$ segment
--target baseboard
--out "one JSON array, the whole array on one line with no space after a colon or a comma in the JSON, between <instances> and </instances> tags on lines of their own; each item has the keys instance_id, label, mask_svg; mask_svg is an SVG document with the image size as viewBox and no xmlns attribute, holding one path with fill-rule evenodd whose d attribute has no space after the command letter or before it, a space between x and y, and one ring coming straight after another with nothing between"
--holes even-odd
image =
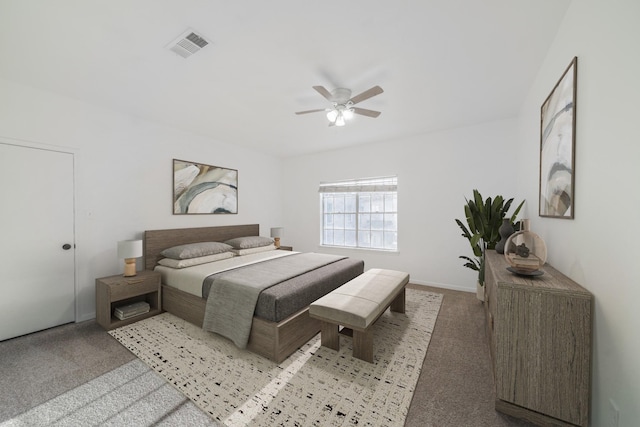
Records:
<instances>
[{"instance_id":1,"label":"baseboard","mask_svg":"<svg viewBox=\"0 0 640 427\"><path fill-rule=\"evenodd\" d=\"M90 313L81 315L78 315L75 320L75 323L79 323L90 320L96 319L96 313L94 312Z\"/></svg>"},{"instance_id":2,"label":"baseboard","mask_svg":"<svg viewBox=\"0 0 640 427\"><path fill-rule=\"evenodd\" d=\"M427 282L418 280L410 279L410 283L418 285L427 286L446 289L465 292L472 293L476 293L476 287L470 288L453 285L439 283Z\"/></svg>"}]
</instances>

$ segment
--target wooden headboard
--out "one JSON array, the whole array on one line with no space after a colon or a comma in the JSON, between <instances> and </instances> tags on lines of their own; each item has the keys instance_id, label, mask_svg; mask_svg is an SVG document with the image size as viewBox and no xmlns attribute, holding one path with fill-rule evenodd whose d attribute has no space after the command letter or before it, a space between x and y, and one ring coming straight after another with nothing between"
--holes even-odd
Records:
<instances>
[{"instance_id":1,"label":"wooden headboard","mask_svg":"<svg viewBox=\"0 0 640 427\"><path fill-rule=\"evenodd\" d=\"M154 230L145 230L144 241L145 270L153 270L157 263L162 257L160 254L163 250L173 246L199 242L212 241L222 242L236 237L255 236L259 236L259 224L242 225L176 229Z\"/></svg>"}]
</instances>

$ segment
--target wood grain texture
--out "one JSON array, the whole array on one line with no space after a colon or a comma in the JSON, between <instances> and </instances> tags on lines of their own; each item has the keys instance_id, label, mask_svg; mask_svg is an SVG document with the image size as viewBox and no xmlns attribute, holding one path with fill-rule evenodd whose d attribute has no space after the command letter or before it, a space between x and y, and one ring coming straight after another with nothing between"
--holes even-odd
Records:
<instances>
[{"instance_id":1,"label":"wood grain texture","mask_svg":"<svg viewBox=\"0 0 640 427\"><path fill-rule=\"evenodd\" d=\"M399 313L405 313L406 299L406 291L405 287L403 287L399 294L395 297L390 306L390 311L396 312Z\"/></svg>"},{"instance_id":2,"label":"wood grain texture","mask_svg":"<svg viewBox=\"0 0 640 427\"><path fill-rule=\"evenodd\" d=\"M277 323L254 317L247 347L248 350L268 358L278 363L282 362L290 355L320 332L320 322L310 317L308 313L308 307L305 308L293 314L287 318Z\"/></svg>"},{"instance_id":3,"label":"wood grain texture","mask_svg":"<svg viewBox=\"0 0 640 427\"><path fill-rule=\"evenodd\" d=\"M145 270L132 277L126 277L118 275L96 279L96 322L107 330L113 329L161 313L161 299L160 274L153 271ZM113 313L115 307L132 303L138 301L146 301L150 306L150 311L131 318L122 320L115 317Z\"/></svg>"},{"instance_id":4,"label":"wood grain texture","mask_svg":"<svg viewBox=\"0 0 640 427\"><path fill-rule=\"evenodd\" d=\"M495 409L500 412L533 424L542 427L575 427L577 424L562 421L556 418L551 417L511 403L496 398L495 405Z\"/></svg>"},{"instance_id":5,"label":"wood grain texture","mask_svg":"<svg viewBox=\"0 0 640 427\"><path fill-rule=\"evenodd\" d=\"M308 306L303 309L278 323L268 322L273 324L274 332L274 336L273 340L277 343L272 360L279 363L283 361L290 355L320 332L320 321L313 319L309 316L309 311ZM251 344L248 347L250 350L255 347ZM258 320L263 321L262 319L254 318L254 323Z\"/></svg>"},{"instance_id":6,"label":"wood grain texture","mask_svg":"<svg viewBox=\"0 0 640 427\"><path fill-rule=\"evenodd\" d=\"M364 331L353 330L353 357L363 360L370 363L373 363L373 332L369 329Z\"/></svg>"},{"instance_id":7,"label":"wood grain texture","mask_svg":"<svg viewBox=\"0 0 640 427\"><path fill-rule=\"evenodd\" d=\"M335 324L323 321L321 323L321 345L339 352L339 326Z\"/></svg>"},{"instance_id":8,"label":"wood grain texture","mask_svg":"<svg viewBox=\"0 0 640 427\"><path fill-rule=\"evenodd\" d=\"M191 294L179 290L170 286L162 285L162 309L183 319L197 326L202 327L205 312L206 300Z\"/></svg>"},{"instance_id":9,"label":"wood grain texture","mask_svg":"<svg viewBox=\"0 0 640 427\"><path fill-rule=\"evenodd\" d=\"M550 266L545 264L543 276L531 277L516 276L506 270L508 266L504 256L488 250L486 258L486 289L488 297L486 304L487 325L486 329L489 334L496 386L496 397L500 402L495 409L504 409L513 415L522 417L523 411L532 411L542 415L540 424L560 422L583 426L588 425L590 385L592 310L593 299L589 292Z\"/></svg>"}]
</instances>

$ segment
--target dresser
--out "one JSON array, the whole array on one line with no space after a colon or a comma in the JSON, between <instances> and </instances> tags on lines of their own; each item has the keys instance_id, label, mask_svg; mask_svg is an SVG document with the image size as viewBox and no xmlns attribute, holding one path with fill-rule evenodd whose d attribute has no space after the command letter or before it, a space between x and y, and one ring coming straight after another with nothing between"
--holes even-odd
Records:
<instances>
[{"instance_id":1,"label":"dresser","mask_svg":"<svg viewBox=\"0 0 640 427\"><path fill-rule=\"evenodd\" d=\"M589 415L591 350L593 297L591 293L549 265L545 265L540 276L517 276L506 270L509 265L501 254L488 250L486 254L485 289L485 301L486 329L489 340L496 388L496 410L541 426L587 426Z\"/></svg>"}]
</instances>

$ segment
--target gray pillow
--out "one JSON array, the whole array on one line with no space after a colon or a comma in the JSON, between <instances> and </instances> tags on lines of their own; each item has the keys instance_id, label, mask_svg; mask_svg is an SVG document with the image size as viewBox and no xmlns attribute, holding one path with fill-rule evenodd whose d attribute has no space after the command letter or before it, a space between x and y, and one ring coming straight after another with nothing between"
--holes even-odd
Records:
<instances>
[{"instance_id":1,"label":"gray pillow","mask_svg":"<svg viewBox=\"0 0 640 427\"><path fill-rule=\"evenodd\" d=\"M175 246L164 250L160 253L165 257L175 259L186 259L216 254L225 252L229 252L232 248L231 246L220 242L202 242L196 243Z\"/></svg>"},{"instance_id":2,"label":"gray pillow","mask_svg":"<svg viewBox=\"0 0 640 427\"><path fill-rule=\"evenodd\" d=\"M257 236L249 236L247 237L240 237L229 240L228 239L225 243L231 246L235 249L244 249L253 248L271 245L275 242L272 238Z\"/></svg>"}]
</instances>

